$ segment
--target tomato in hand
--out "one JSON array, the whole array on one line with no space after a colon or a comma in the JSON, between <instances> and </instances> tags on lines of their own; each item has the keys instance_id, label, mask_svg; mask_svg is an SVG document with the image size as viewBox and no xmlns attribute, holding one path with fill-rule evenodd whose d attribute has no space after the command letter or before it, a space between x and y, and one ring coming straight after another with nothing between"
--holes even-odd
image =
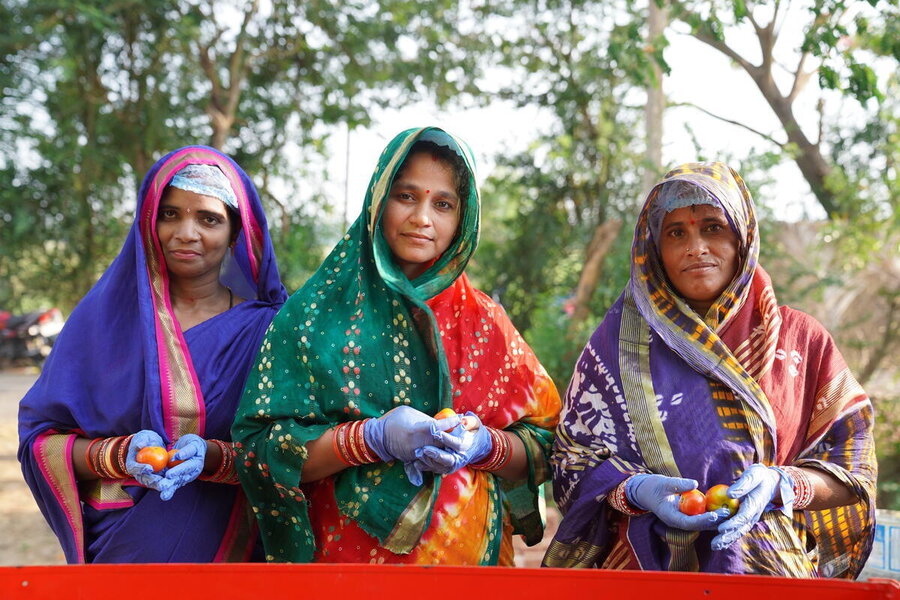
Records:
<instances>
[{"instance_id":1,"label":"tomato in hand","mask_svg":"<svg viewBox=\"0 0 900 600\"><path fill-rule=\"evenodd\" d=\"M173 448L167 452L167 462L166 467L169 468L173 467L184 462L184 460L176 460L174 457L178 450Z\"/></svg>"},{"instance_id":2,"label":"tomato in hand","mask_svg":"<svg viewBox=\"0 0 900 600\"><path fill-rule=\"evenodd\" d=\"M692 516L701 514L706 512L706 498L704 494L697 489L694 489L680 494L679 503L679 510L684 514Z\"/></svg>"},{"instance_id":3,"label":"tomato in hand","mask_svg":"<svg viewBox=\"0 0 900 600\"><path fill-rule=\"evenodd\" d=\"M447 419L456 415L456 412L451 408L443 408L433 417L437 420ZM449 428L444 431L449 432L454 428Z\"/></svg>"},{"instance_id":4,"label":"tomato in hand","mask_svg":"<svg viewBox=\"0 0 900 600\"><path fill-rule=\"evenodd\" d=\"M723 507L729 509L730 515L735 515L740 503L737 499L731 498L727 495L728 486L724 484L717 484L710 488L706 493L706 511L713 511Z\"/></svg>"},{"instance_id":5,"label":"tomato in hand","mask_svg":"<svg viewBox=\"0 0 900 600\"><path fill-rule=\"evenodd\" d=\"M137 453L135 460L138 462L150 465L154 472L160 471L166 467L169 460L169 455L165 448L157 446L148 446L140 449Z\"/></svg>"}]
</instances>

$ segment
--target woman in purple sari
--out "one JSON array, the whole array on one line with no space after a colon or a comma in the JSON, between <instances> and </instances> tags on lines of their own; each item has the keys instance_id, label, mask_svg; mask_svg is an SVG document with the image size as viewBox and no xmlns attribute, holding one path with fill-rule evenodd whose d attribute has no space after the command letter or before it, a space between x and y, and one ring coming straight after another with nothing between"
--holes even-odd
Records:
<instances>
[{"instance_id":1,"label":"woman in purple sari","mask_svg":"<svg viewBox=\"0 0 900 600\"><path fill-rule=\"evenodd\" d=\"M268 324L285 299L260 199L250 179L233 160L211 148L192 145L166 155L153 166L140 187L136 219L119 255L71 314L39 379L19 404L19 458L26 479L44 515L60 541L69 563L114 562L209 562L250 560L256 545L255 521L235 477L230 429L244 383ZM161 446L176 449L175 459L185 461L157 473L135 459L140 447Z\"/></svg>"},{"instance_id":2,"label":"woman in purple sari","mask_svg":"<svg viewBox=\"0 0 900 600\"><path fill-rule=\"evenodd\" d=\"M872 404L849 370L828 331L812 317L778 303L770 279L758 261L760 239L753 200L738 173L721 163L689 163L672 170L649 194L635 228L630 282L591 338L578 361L566 394L552 456L554 493L564 517L544 559L544 566L766 574L795 577L857 577L872 546L876 473ZM679 494L698 487L702 492L720 484L728 486L728 496L741 502L735 515L723 507L691 516L679 512Z\"/></svg>"}]
</instances>

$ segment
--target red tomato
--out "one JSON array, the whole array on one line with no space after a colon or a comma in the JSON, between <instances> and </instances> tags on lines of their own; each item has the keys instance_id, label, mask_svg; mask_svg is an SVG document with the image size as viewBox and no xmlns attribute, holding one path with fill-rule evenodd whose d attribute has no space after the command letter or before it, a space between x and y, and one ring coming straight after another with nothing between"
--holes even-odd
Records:
<instances>
[{"instance_id":1,"label":"red tomato","mask_svg":"<svg viewBox=\"0 0 900 600\"><path fill-rule=\"evenodd\" d=\"M160 471L166 467L169 459L169 455L165 448L154 446L149 446L140 449L136 456L136 461L142 463L150 465L155 473Z\"/></svg>"},{"instance_id":2,"label":"red tomato","mask_svg":"<svg viewBox=\"0 0 900 600\"><path fill-rule=\"evenodd\" d=\"M739 507L739 500L730 498L727 494L728 485L722 484L717 484L710 488L706 493L706 511L713 511L723 507L729 509L730 515L734 515Z\"/></svg>"},{"instance_id":3,"label":"red tomato","mask_svg":"<svg viewBox=\"0 0 900 600\"><path fill-rule=\"evenodd\" d=\"M451 408L443 408L433 417L437 420L446 419L452 417L456 415L455 411ZM447 432L452 431L453 427L445 430Z\"/></svg>"},{"instance_id":4,"label":"red tomato","mask_svg":"<svg viewBox=\"0 0 900 600\"><path fill-rule=\"evenodd\" d=\"M706 511L706 498L704 494L697 489L694 489L680 494L679 505L679 510L684 514L693 516L701 514Z\"/></svg>"},{"instance_id":5,"label":"red tomato","mask_svg":"<svg viewBox=\"0 0 900 600\"><path fill-rule=\"evenodd\" d=\"M172 449L167 452L167 462L166 467L170 468L184 462L184 460L177 460L173 458L176 453L178 449Z\"/></svg>"}]
</instances>

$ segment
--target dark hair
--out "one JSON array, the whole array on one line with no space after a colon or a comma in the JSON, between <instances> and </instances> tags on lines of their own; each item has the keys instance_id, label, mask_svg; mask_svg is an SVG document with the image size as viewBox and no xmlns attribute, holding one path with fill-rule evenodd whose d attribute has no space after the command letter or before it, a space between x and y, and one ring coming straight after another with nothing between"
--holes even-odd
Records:
<instances>
[{"instance_id":1,"label":"dark hair","mask_svg":"<svg viewBox=\"0 0 900 600\"><path fill-rule=\"evenodd\" d=\"M417 154L428 154L447 165L452 172L456 187L456 193L462 203L468 200L470 184L470 174L469 169L463 157L450 148L430 141L420 140L413 144L396 173L394 179L399 178L407 166L411 157Z\"/></svg>"}]
</instances>

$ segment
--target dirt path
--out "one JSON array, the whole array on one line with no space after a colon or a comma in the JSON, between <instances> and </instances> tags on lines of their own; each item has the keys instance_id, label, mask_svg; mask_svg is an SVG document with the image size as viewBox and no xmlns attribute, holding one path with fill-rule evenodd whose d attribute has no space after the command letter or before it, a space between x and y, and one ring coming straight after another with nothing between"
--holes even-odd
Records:
<instances>
[{"instance_id":1,"label":"dirt path","mask_svg":"<svg viewBox=\"0 0 900 600\"><path fill-rule=\"evenodd\" d=\"M5 371L0 373L0 533L0 565L49 564L65 564L64 557L56 538L46 523L24 481L16 455L18 440L16 418L18 401L35 380L35 374Z\"/></svg>"}]
</instances>

